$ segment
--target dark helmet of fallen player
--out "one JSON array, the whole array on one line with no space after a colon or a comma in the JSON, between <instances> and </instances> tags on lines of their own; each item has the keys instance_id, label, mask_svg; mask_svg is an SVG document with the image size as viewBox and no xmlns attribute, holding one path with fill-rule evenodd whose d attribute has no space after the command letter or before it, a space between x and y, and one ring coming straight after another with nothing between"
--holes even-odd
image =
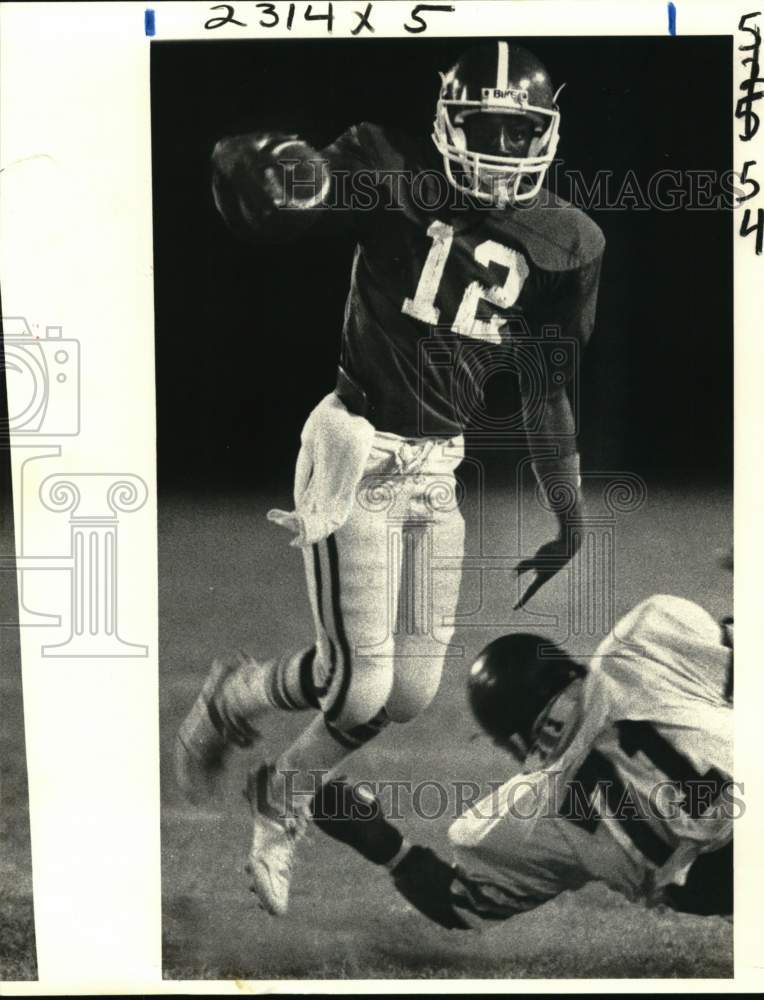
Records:
<instances>
[{"instance_id":1,"label":"dark helmet of fallen player","mask_svg":"<svg viewBox=\"0 0 764 1000\"><path fill-rule=\"evenodd\" d=\"M560 116L557 97L562 87L554 91L546 68L532 53L505 40L491 41L474 46L466 51L449 71L441 75L442 83L436 107L433 140L443 157L446 174L451 184L481 201L499 205L529 200L537 194L557 150ZM513 156L469 147L465 124L472 115L517 116L532 122L533 132L526 156Z\"/></svg>"},{"instance_id":2,"label":"dark helmet of fallen player","mask_svg":"<svg viewBox=\"0 0 764 1000\"><path fill-rule=\"evenodd\" d=\"M468 681L468 700L473 713L482 730L498 745L521 757L525 756L533 741L534 726L548 704L573 681L585 675L585 668L568 656L563 649L545 637L527 633L503 635L487 645L472 664Z\"/></svg>"}]
</instances>

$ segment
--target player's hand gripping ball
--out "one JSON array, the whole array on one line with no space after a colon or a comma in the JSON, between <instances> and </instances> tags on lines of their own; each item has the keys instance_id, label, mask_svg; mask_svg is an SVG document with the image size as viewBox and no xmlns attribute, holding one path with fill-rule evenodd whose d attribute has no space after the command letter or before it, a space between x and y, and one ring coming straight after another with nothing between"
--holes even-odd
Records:
<instances>
[{"instance_id":1,"label":"player's hand gripping ball","mask_svg":"<svg viewBox=\"0 0 764 1000\"><path fill-rule=\"evenodd\" d=\"M287 240L305 229L306 217L320 209L330 186L330 173L328 161L306 142L293 135L263 132L221 139L213 150L213 193L217 207L231 228L240 229L242 219L248 230L247 235L270 240Z\"/></svg>"}]
</instances>

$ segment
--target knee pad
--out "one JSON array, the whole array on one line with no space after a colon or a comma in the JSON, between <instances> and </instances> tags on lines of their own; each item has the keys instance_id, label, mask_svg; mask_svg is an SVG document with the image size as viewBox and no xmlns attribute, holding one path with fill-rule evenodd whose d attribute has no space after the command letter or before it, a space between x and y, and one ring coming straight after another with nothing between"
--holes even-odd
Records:
<instances>
[{"instance_id":1,"label":"knee pad","mask_svg":"<svg viewBox=\"0 0 764 1000\"><path fill-rule=\"evenodd\" d=\"M444 662L442 658L433 657L425 659L403 660L397 665L390 695L386 704L387 713L391 720L398 723L411 721L429 706L437 692L442 674Z\"/></svg>"}]
</instances>

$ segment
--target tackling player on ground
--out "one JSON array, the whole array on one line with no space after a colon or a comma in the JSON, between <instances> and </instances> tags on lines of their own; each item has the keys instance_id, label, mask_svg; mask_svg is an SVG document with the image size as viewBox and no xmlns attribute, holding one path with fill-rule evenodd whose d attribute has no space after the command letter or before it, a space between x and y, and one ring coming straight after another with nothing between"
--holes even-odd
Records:
<instances>
[{"instance_id":1,"label":"tackling player on ground","mask_svg":"<svg viewBox=\"0 0 764 1000\"><path fill-rule=\"evenodd\" d=\"M482 921L506 919L592 881L600 881L629 899L704 915L733 913L732 820L740 804L732 780L733 728L732 695L733 678L732 623L726 619L721 625L695 603L663 594L646 600L624 617L600 645L588 670L546 639L528 634L505 635L491 643L474 663L469 681L469 700L482 729L520 763L520 772L453 822L448 835L459 856L458 866L445 861L429 848L409 844L383 816L380 804L366 788L335 779L324 786L312 805L318 827L391 871L396 888L427 917L449 928L472 928Z\"/></svg>"},{"instance_id":2,"label":"tackling player on ground","mask_svg":"<svg viewBox=\"0 0 764 1000\"><path fill-rule=\"evenodd\" d=\"M218 658L177 737L176 770L181 788L192 800L207 792L232 746L252 747L265 711L320 709L301 737L273 763L253 769L248 791L255 823L249 865L254 893L274 915L286 911L295 844L310 814L300 796L314 771L330 772L389 723L413 720L437 691L459 590L459 572L429 572L430 551L462 557L464 532L454 471L463 456L463 430L470 420L458 400L481 397L484 370L499 352L518 372L523 419L537 477L550 497L564 492L557 537L517 567L534 575L518 602L521 606L575 554L577 533L568 530L583 519L575 425L568 394L579 351L559 350L563 343L582 349L592 333L604 238L587 216L540 187L557 149L560 115L549 73L532 54L505 41L490 41L469 50L442 79L432 138L410 137L366 122L351 128L320 154L295 136L258 133L223 139L213 153L214 202L229 227L246 240L290 240L317 225L344 226L357 243L345 315L337 386L311 414L303 432L295 479L295 511L271 511L270 519L292 530L303 555L316 632L315 644L265 662L245 654ZM405 614L414 615L409 627L395 627Z\"/></svg>"}]
</instances>

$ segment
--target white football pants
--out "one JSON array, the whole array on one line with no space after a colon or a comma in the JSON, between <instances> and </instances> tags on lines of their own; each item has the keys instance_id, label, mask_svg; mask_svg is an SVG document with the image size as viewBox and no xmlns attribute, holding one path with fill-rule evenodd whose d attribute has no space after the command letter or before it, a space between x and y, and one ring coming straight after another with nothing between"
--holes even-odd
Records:
<instances>
[{"instance_id":1,"label":"white football pants","mask_svg":"<svg viewBox=\"0 0 764 1000\"><path fill-rule=\"evenodd\" d=\"M429 704L438 688L448 645L452 637L464 544L464 523L459 507L459 488L454 473L464 454L462 437L445 440L410 440L378 431L347 521L329 537L303 549L308 587L317 636L314 682L326 721L343 732L370 721L384 708L391 721L411 720ZM438 565L447 558L450 566Z\"/></svg>"}]
</instances>

